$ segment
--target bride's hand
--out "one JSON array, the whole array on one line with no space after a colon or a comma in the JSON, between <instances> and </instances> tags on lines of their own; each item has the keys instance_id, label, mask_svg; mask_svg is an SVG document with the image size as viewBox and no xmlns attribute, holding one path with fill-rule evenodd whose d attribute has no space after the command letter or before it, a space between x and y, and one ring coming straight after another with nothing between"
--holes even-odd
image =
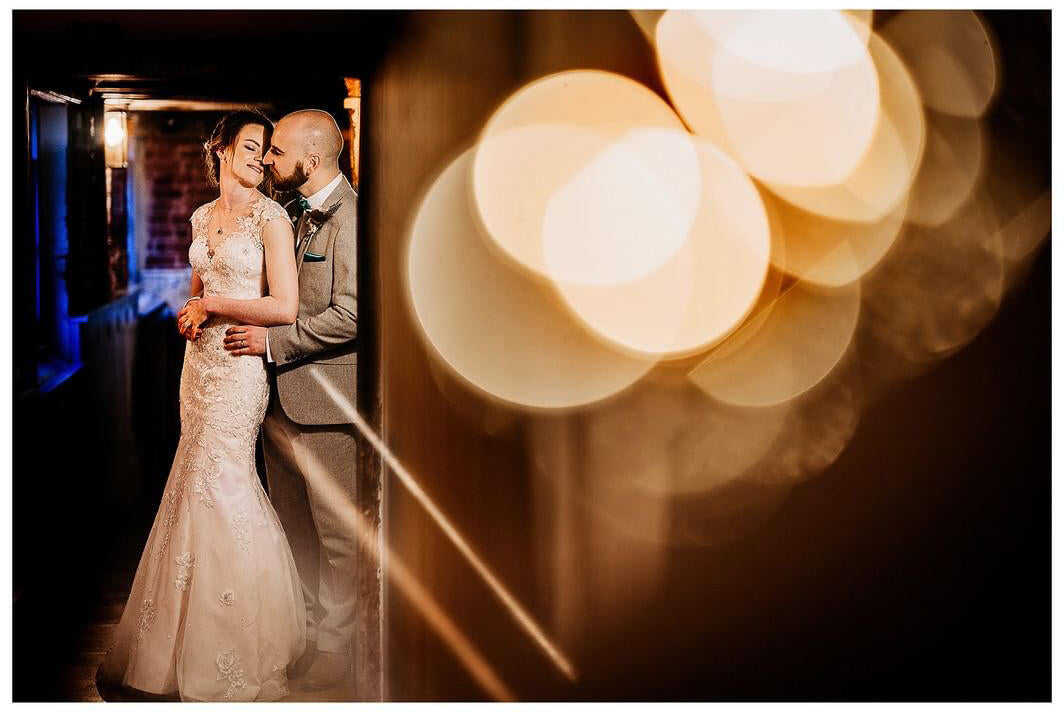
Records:
<instances>
[{"instance_id":1,"label":"bride's hand","mask_svg":"<svg viewBox=\"0 0 1064 716\"><path fill-rule=\"evenodd\" d=\"M178 320L180 329L187 340L196 340L202 333L202 326L210 317L210 313L205 308L206 298L189 303L179 314Z\"/></svg>"},{"instance_id":2,"label":"bride's hand","mask_svg":"<svg viewBox=\"0 0 1064 716\"><path fill-rule=\"evenodd\" d=\"M188 310L187 305L181 308L178 313L176 318L176 322L179 333L187 340L190 341L195 340L195 334L193 329L191 319L187 318L186 315Z\"/></svg>"}]
</instances>

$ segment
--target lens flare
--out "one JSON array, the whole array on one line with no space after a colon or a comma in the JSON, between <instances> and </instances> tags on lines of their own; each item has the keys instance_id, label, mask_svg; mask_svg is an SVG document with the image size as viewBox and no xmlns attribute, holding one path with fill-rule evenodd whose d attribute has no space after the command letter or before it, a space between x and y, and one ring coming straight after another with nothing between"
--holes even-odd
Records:
<instances>
[{"instance_id":1,"label":"lens flare","mask_svg":"<svg viewBox=\"0 0 1064 716\"><path fill-rule=\"evenodd\" d=\"M900 12L874 32L872 11L634 11L628 12L655 52L670 106L648 88L620 75L590 70L567 71L538 79L510 96L484 125L475 146L449 165L428 191L413 222L406 265L412 313L433 351L435 383L460 416L489 435L526 431L537 513L547 523L549 563L564 573L554 578L554 621L578 633L589 604L606 604L599 625L659 594L668 565L665 545L708 545L746 535L782 505L794 485L839 461L857 428L863 403L888 386L886 379L911 375L960 349L988 325L1007 291L1031 266L1050 231L1051 201L1047 163L1029 153L1029 136L1006 142L1002 135L1039 129L1030 117L986 116L1000 87L998 57L988 28L974 12ZM513 609L542 648L571 679L571 667L522 610Z\"/></svg>"},{"instance_id":2,"label":"lens flare","mask_svg":"<svg viewBox=\"0 0 1064 716\"><path fill-rule=\"evenodd\" d=\"M1047 189L1013 216L1001 227L1000 232L1003 253L1011 268L1011 264L1021 264L1034 254L1048 236L1051 226L1052 205L1051 191Z\"/></svg>"},{"instance_id":3,"label":"lens flare","mask_svg":"<svg viewBox=\"0 0 1064 716\"><path fill-rule=\"evenodd\" d=\"M504 586L422 488L418 482L370 426L336 384L311 365L311 375L326 392L331 400L342 409L350 421L417 502L421 505L443 533L506 608L519 626L566 677L574 682L578 677L578 672L570 661L546 634L528 612Z\"/></svg>"},{"instance_id":4,"label":"lens flare","mask_svg":"<svg viewBox=\"0 0 1064 716\"><path fill-rule=\"evenodd\" d=\"M748 470L748 479L758 483L782 485L792 484L808 478L826 469L836 461L851 439L858 425L864 392L854 343L852 343L837 366L823 381L787 404L788 412L774 442L755 465Z\"/></svg>"},{"instance_id":5,"label":"lens flare","mask_svg":"<svg viewBox=\"0 0 1064 716\"><path fill-rule=\"evenodd\" d=\"M558 187L547 201L542 222L542 249L548 275L556 281L591 286L610 286L642 278L676 255L686 243L699 203L699 175L690 173L692 158L697 173L698 157L693 151L692 138L685 131L669 129L633 129L620 140L609 144ZM681 167L683 172L663 182L666 167ZM659 165L655 168L647 161L652 158Z\"/></svg>"},{"instance_id":6,"label":"lens flare","mask_svg":"<svg viewBox=\"0 0 1064 716\"><path fill-rule=\"evenodd\" d=\"M811 212L842 221L871 223L881 221L905 200L914 179L923 154L925 135L923 108L914 83L901 60L879 36L873 33L868 38L868 49L877 69L881 101L880 117L870 146L853 171L840 184L823 186L793 187L776 184L769 185L773 192L795 205Z\"/></svg>"},{"instance_id":7,"label":"lens flare","mask_svg":"<svg viewBox=\"0 0 1064 716\"><path fill-rule=\"evenodd\" d=\"M993 37L974 11L966 10L921 11L903 11L886 23L882 31L885 37L897 50L912 72L927 107L939 112L961 117L976 118L982 116L995 96L998 87L996 54Z\"/></svg>"},{"instance_id":8,"label":"lens flare","mask_svg":"<svg viewBox=\"0 0 1064 716\"><path fill-rule=\"evenodd\" d=\"M500 107L484 127L474 153L473 186L475 204L488 234L505 254L533 273L569 283L599 285L632 281L658 268L684 245L697 211L701 191L698 158L692 141L672 109L651 90L625 77L600 71L570 71L545 77L519 90Z\"/></svg>"},{"instance_id":9,"label":"lens flare","mask_svg":"<svg viewBox=\"0 0 1064 716\"><path fill-rule=\"evenodd\" d=\"M902 234L890 255L865 280L864 310L869 329L880 341L911 362L920 363L946 357L965 345L981 331L996 314L1003 295L1005 271L1001 236L995 219L981 191L969 198L948 222L936 227L911 226Z\"/></svg>"},{"instance_id":10,"label":"lens flare","mask_svg":"<svg viewBox=\"0 0 1064 716\"><path fill-rule=\"evenodd\" d=\"M754 407L774 405L791 400L812 388L827 376L841 359L852 339L860 312L861 290L859 281L837 288L818 287L799 280L785 290L772 305L766 320L756 331L744 326L733 336L738 346L728 349L730 338L722 344L723 351L710 353L706 360L688 374L689 379L710 396L725 403Z\"/></svg>"},{"instance_id":11,"label":"lens flare","mask_svg":"<svg viewBox=\"0 0 1064 716\"><path fill-rule=\"evenodd\" d=\"M773 306L782 294L785 283L788 287L794 282L774 263L769 267L763 287L752 309L737 331L732 333L723 341L711 348L711 355L721 358L736 351L752 338L767 321ZM766 211L770 219L773 263L785 252L781 234L777 228L778 222L775 218L771 204L765 203ZM701 353L673 363L678 368L690 370L704 362L708 353Z\"/></svg>"},{"instance_id":12,"label":"lens flare","mask_svg":"<svg viewBox=\"0 0 1064 716\"><path fill-rule=\"evenodd\" d=\"M760 410L740 409L716 403L687 386L685 399L683 386L669 380L665 398L652 389L605 416L583 415L563 424L535 418L530 421L529 441L540 499L548 498L552 516L561 514L561 521L554 524L556 561L571 564L575 550L584 571L567 573L571 588L556 590L556 598L567 602L574 593L591 590L604 596L608 619L658 596L664 566L661 545L706 545L739 537L753 530L777 507L788 488L771 485L759 485L737 477L761 452L745 453L743 447L756 447L747 430L756 425L756 413L766 411L774 420L787 410L785 406ZM684 416L692 409L704 417L719 411L716 419L700 423L710 429L708 436L696 429L688 430L667 408L678 407ZM676 460L677 445L669 446L668 440L686 435L693 451ZM667 471L679 464L686 465L684 479L676 480ZM772 440L762 424L755 432L762 445ZM665 416L670 427L656 431L653 420ZM616 452L618 448L636 461L625 465ZM636 444L630 450L624 441L633 438ZM728 437L739 438L739 444L729 445ZM704 476L697 473L703 466L708 470ZM722 461L730 461L730 469L723 467Z\"/></svg>"},{"instance_id":13,"label":"lens flare","mask_svg":"<svg viewBox=\"0 0 1064 716\"><path fill-rule=\"evenodd\" d=\"M981 122L976 119L950 116L928 110L927 115L927 141L923 158L911 190L907 216L907 221L930 227L939 226L947 222L970 197L982 175L986 142Z\"/></svg>"},{"instance_id":14,"label":"lens flare","mask_svg":"<svg viewBox=\"0 0 1064 716\"><path fill-rule=\"evenodd\" d=\"M656 28L658 22L665 11L661 10L627 10L648 41L653 45L656 40ZM872 31L873 10L843 10L844 16L859 37L866 42Z\"/></svg>"},{"instance_id":15,"label":"lens flare","mask_svg":"<svg viewBox=\"0 0 1064 716\"><path fill-rule=\"evenodd\" d=\"M455 656L486 694L498 701L516 701L514 693L503 681L490 663L406 565L396 552L382 542L380 531L364 517L348 491L335 480L316 480L316 486L340 514L348 539L359 542L361 553L378 565L387 564L387 579L417 611L442 642ZM304 457L310 464L309 471L329 475L328 471L308 452ZM315 375L315 379L322 380L321 375Z\"/></svg>"},{"instance_id":16,"label":"lens flare","mask_svg":"<svg viewBox=\"0 0 1064 716\"><path fill-rule=\"evenodd\" d=\"M536 408L565 408L596 402L629 386L649 371L654 363L625 356L600 343L575 323L552 290L508 266L492 251L473 214L468 189L473 156L472 150L463 153L440 174L419 206L411 229L406 263L409 294L415 318L440 359L467 382L485 394L515 405Z\"/></svg>"},{"instance_id":17,"label":"lens flare","mask_svg":"<svg viewBox=\"0 0 1064 716\"><path fill-rule=\"evenodd\" d=\"M767 452L779 433L790 408L786 404L757 408L728 405L712 399L686 381L667 382L647 380L631 391L588 414L584 450L595 458L595 464L614 481L637 485L643 489L665 493L705 492L740 477Z\"/></svg>"},{"instance_id":18,"label":"lens flare","mask_svg":"<svg viewBox=\"0 0 1064 716\"><path fill-rule=\"evenodd\" d=\"M466 383L450 369L437 360L428 360L427 364L435 384L440 394L463 421L472 428L488 435L499 435L512 427L526 412L493 399L489 399Z\"/></svg>"},{"instance_id":19,"label":"lens flare","mask_svg":"<svg viewBox=\"0 0 1064 716\"><path fill-rule=\"evenodd\" d=\"M768 224L758 191L740 167L729 157L704 140L697 140L702 190L698 212L687 243L661 267L640 280L613 286L589 286L559 282L558 287L563 298L589 329L624 348L640 354L673 358L698 352L715 343L735 329L750 310L762 289L769 261L770 237Z\"/></svg>"},{"instance_id":20,"label":"lens flare","mask_svg":"<svg viewBox=\"0 0 1064 716\"><path fill-rule=\"evenodd\" d=\"M822 75L856 63L865 54L853 27L841 12L777 11L706 11L691 13L690 17L705 34L719 45L725 47L729 56L748 64L788 73Z\"/></svg>"},{"instance_id":21,"label":"lens flare","mask_svg":"<svg viewBox=\"0 0 1064 716\"><path fill-rule=\"evenodd\" d=\"M793 12L744 11L728 12L667 11L657 24L657 48L662 77L671 98L689 127L735 157L748 173L764 182L792 186L831 185L846 181L870 146L879 118L879 86L875 67L864 41L847 18L837 11Z\"/></svg>"},{"instance_id":22,"label":"lens flare","mask_svg":"<svg viewBox=\"0 0 1064 716\"><path fill-rule=\"evenodd\" d=\"M890 213L874 223L859 223L834 220L804 211L767 193L763 195L776 234L785 250L773 254L773 263L787 273L808 282L825 286L841 286L857 280L875 266L889 251L902 229L907 209L907 201L901 201Z\"/></svg>"}]
</instances>

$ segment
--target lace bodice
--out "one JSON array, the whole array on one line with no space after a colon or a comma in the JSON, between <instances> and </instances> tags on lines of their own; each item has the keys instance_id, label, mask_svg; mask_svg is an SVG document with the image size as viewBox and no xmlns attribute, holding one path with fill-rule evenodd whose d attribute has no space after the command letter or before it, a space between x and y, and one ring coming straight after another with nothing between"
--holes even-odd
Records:
<instances>
[{"instance_id":1,"label":"lace bodice","mask_svg":"<svg viewBox=\"0 0 1064 716\"><path fill-rule=\"evenodd\" d=\"M270 219L281 218L288 221L287 213L282 206L260 193L246 214L237 219L237 230L217 237L208 236L208 227L219 198L200 207L192 214L193 239L189 251L190 264L204 283L204 295L216 295L240 299L254 299L265 295L267 286L262 239L263 228ZM211 238L218 242L215 246L213 257L209 255L209 242Z\"/></svg>"},{"instance_id":2,"label":"lace bodice","mask_svg":"<svg viewBox=\"0 0 1064 716\"><path fill-rule=\"evenodd\" d=\"M237 322L219 315L206 321L200 338L188 344L182 378L182 431L193 439L202 431L211 436L240 437L241 451L251 456L257 431L265 410L268 393L264 362L260 356L232 356L224 347L225 330ZM267 289L262 232L267 222L278 217L288 221L287 212L278 204L260 193L244 215L238 218L235 230L217 237L212 257L208 242L211 217L220 200L215 200L198 208L191 217L194 236L189 250L190 264L204 283L204 294L244 300L258 299L266 294Z\"/></svg>"}]
</instances>

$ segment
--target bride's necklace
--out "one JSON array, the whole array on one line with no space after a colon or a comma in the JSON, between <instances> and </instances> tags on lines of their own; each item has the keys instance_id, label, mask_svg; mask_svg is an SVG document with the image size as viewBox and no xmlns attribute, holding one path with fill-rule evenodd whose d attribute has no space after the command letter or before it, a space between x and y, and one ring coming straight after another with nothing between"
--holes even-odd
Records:
<instances>
[{"instance_id":1,"label":"bride's necklace","mask_svg":"<svg viewBox=\"0 0 1064 716\"><path fill-rule=\"evenodd\" d=\"M223 233L222 225L224 221L230 219L234 213L245 210L254 201L254 197L246 202L235 207L226 207L223 203L219 202L218 208L225 212L225 218L218 217L218 226L216 230L216 235L221 236ZM224 238L219 244L213 247L208 243L208 249L207 253L208 259L213 259L216 250L224 240Z\"/></svg>"}]
</instances>

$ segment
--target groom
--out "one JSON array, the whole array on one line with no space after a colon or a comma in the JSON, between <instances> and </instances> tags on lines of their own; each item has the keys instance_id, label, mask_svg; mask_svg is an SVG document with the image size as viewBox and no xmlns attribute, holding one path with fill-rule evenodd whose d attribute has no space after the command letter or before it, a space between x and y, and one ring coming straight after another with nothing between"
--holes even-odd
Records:
<instances>
[{"instance_id":1,"label":"groom","mask_svg":"<svg viewBox=\"0 0 1064 716\"><path fill-rule=\"evenodd\" d=\"M351 667L350 647L355 625L355 580L358 545L350 525L345 525L336 495L343 494L353 501L355 492L356 440L349 416L354 407L356 379L356 193L337 167L343 141L339 128L329 113L304 109L283 117L277 124L263 162L278 190L296 190L301 197L290 204L296 215L296 251L299 280L298 319L291 325L271 327L237 326L228 329L224 347L234 354L265 355L276 378L262 429L269 495L292 547L307 604L308 648L293 670L296 678L305 673L304 687L314 690L327 688L347 677ZM346 409L332 399L315 376L321 376L352 403Z\"/></svg>"}]
</instances>

